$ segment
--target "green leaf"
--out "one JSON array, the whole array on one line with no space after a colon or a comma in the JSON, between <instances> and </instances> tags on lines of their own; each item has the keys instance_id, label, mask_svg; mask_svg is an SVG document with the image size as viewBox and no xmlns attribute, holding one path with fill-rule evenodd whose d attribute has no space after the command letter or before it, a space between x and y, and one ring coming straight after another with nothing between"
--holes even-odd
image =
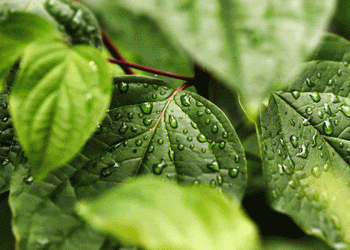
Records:
<instances>
[{"instance_id":1,"label":"green leaf","mask_svg":"<svg viewBox=\"0 0 350 250\"><path fill-rule=\"evenodd\" d=\"M262 101L268 98L271 91L282 87L285 80L315 47L321 38L322 32L333 12L334 0L313 1L307 0L296 3L292 1L287 2L283 1L239 1L235 0L215 1L194 1L190 0L178 1L167 0L163 1L153 1L121 0L114 4L109 1L105 0L105 5L118 5L127 10L155 21L160 27L165 36L169 37L171 42L180 44L194 59L226 81L228 86L239 91L244 109L251 118L255 119Z\"/></svg>"},{"instance_id":2,"label":"green leaf","mask_svg":"<svg viewBox=\"0 0 350 250\"><path fill-rule=\"evenodd\" d=\"M1 60L0 65L0 84L3 85L7 74L8 74L11 67L21 54L27 45L46 37L54 37L55 35L54 30L51 24L43 19L33 14L27 13L12 12L6 8L0 8L0 56Z\"/></svg>"},{"instance_id":3,"label":"green leaf","mask_svg":"<svg viewBox=\"0 0 350 250\"><path fill-rule=\"evenodd\" d=\"M20 69L14 85L11 90L10 105L15 128L20 142L27 156L33 164L33 174L43 177L51 170L57 168L71 160L74 155L79 152L96 128L99 121L103 118L110 101L112 82L108 69L107 61L101 56L100 51L91 46L81 45L69 47L58 40L50 41L36 43L29 46L23 54Z\"/></svg>"},{"instance_id":4,"label":"green leaf","mask_svg":"<svg viewBox=\"0 0 350 250\"><path fill-rule=\"evenodd\" d=\"M94 12L99 14L101 23L115 41L122 45L121 49L124 47L128 48L137 55L137 61L133 62L146 66L190 77L194 75L194 68L192 60L189 55L185 52L165 34L162 31L158 24L151 18L140 13L135 9L124 6L121 1L105 1L83 0L82 2L91 8ZM166 81L172 84L172 86L179 86L181 83L177 80L167 78ZM129 52L124 51L123 55Z\"/></svg>"},{"instance_id":5,"label":"green leaf","mask_svg":"<svg viewBox=\"0 0 350 250\"><path fill-rule=\"evenodd\" d=\"M210 250L225 249L258 249L259 243L256 229L251 221L247 219L242 212L238 203L234 203L218 193L204 187L180 187L169 182L158 180L154 178L141 178L112 190L105 195L93 201L82 201L77 204L77 212L94 227L132 244L141 245L147 249L159 250L163 249L186 250L206 249Z\"/></svg>"},{"instance_id":6,"label":"green leaf","mask_svg":"<svg viewBox=\"0 0 350 250\"><path fill-rule=\"evenodd\" d=\"M155 78L132 76L115 78L115 85L109 111L93 136L89 139L81 152L68 164L57 170L50 172L48 176L39 183L31 175L31 164L20 164L15 161L26 162L21 158L16 157L13 164L17 166L12 175L10 204L14 215L13 225L16 233L19 250L41 249L49 246L55 249L68 249L91 250L108 249L124 249L120 244L112 241L107 237L96 232L76 217L74 210L75 202L81 200L98 196L122 182L137 175L149 174L187 184L196 184L200 183L214 187L214 180L218 192L222 190L229 194L235 199L241 199L246 185L247 178L244 154L234 130L225 116L214 105L195 94L185 91L178 92L168 105L167 112L173 113L178 122L178 129L168 127L169 131L164 127L169 118L168 114L160 119L161 128L157 128L152 141L151 134L155 129L155 122L160 116L159 111L164 110L164 105L175 92L168 84ZM194 133L192 142L196 147L192 150L188 140L179 133L180 140L186 140L185 147L182 151L177 149L177 138L170 132L179 130L183 132L182 126L187 126L189 118L183 110L193 109L191 116L199 129L189 128L186 135L190 137ZM210 151L208 142L199 143L196 137L200 131L207 136L207 140L219 141L224 140L225 144L215 143ZM220 164L218 172L208 168L208 163L212 163L214 155ZM153 103L152 112L148 114L142 113L141 107L148 107L143 103ZM181 101L181 95L188 95L191 106L182 106ZM213 122L218 122L218 132L214 135L211 130ZM152 165L162 163L162 158L166 164L159 175L159 167ZM145 125L144 118L153 118L152 125ZM65 218L65 224L57 223L57 218ZM205 112L199 118L195 112ZM205 113L206 108L211 110L212 114ZM209 117L211 123L205 124ZM135 145L141 143L137 140L143 141L141 146ZM170 145L170 139L176 143ZM222 150L219 145L226 145ZM125 133L120 133L126 128ZM78 232L72 235L72 231ZM80 241L85 243L80 245Z\"/></svg>"},{"instance_id":7,"label":"green leaf","mask_svg":"<svg viewBox=\"0 0 350 250\"><path fill-rule=\"evenodd\" d=\"M349 166L350 162L350 102L349 95L350 91L349 78L350 70L348 61L336 61L346 58L350 50L346 50L341 57L339 47L344 43L343 39L332 36L327 36L321 45L328 47L318 49L318 51L329 51L323 56L314 56L315 60L303 64L301 72L290 84L287 89L273 94L268 105L262 113L260 134L261 135L265 173L267 179L268 189L274 208L291 216L307 233L316 235L324 239L336 249L347 249L350 245L350 218L347 212L350 208ZM330 53L334 49L334 54Z\"/></svg>"}]
</instances>

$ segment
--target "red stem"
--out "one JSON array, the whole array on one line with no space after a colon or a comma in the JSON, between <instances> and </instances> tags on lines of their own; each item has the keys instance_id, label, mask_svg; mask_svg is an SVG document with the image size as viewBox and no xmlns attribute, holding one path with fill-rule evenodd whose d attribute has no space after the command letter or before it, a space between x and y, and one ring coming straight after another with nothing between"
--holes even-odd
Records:
<instances>
[{"instance_id":1,"label":"red stem","mask_svg":"<svg viewBox=\"0 0 350 250\"><path fill-rule=\"evenodd\" d=\"M188 77L172 73L155 69L140 65L127 62L125 60L113 59L109 58L108 61L122 66L128 66L128 67L137 69L151 73L165 76L178 79L192 82L196 82L196 78L192 77Z\"/></svg>"},{"instance_id":2,"label":"red stem","mask_svg":"<svg viewBox=\"0 0 350 250\"><path fill-rule=\"evenodd\" d=\"M123 62L126 62L122 55L121 55L116 47L112 42L107 34L104 30L101 30L101 33L103 41L104 44L110 53L114 58ZM135 74L132 69L129 66L121 64L120 65L126 74L131 75Z\"/></svg>"}]
</instances>

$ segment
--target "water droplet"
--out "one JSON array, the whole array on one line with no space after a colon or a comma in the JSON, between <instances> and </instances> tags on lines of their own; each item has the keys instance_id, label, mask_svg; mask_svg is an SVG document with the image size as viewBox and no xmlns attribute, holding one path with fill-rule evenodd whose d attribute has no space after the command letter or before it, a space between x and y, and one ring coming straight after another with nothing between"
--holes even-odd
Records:
<instances>
[{"instance_id":1,"label":"water droplet","mask_svg":"<svg viewBox=\"0 0 350 250\"><path fill-rule=\"evenodd\" d=\"M183 131L184 134L187 134L188 132L187 128L186 130L185 128Z\"/></svg>"},{"instance_id":2,"label":"water droplet","mask_svg":"<svg viewBox=\"0 0 350 250\"><path fill-rule=\"evenodd\" d=\"M119 168L119 164L118 163L114 163L113 165L108 167L101 170L101 175L105 177L106 177L110 175L118 168Z\"/></svg>"},{"instance_id":3,"label":"water droplet","mask_svg":"<svg viewBox=\"0 0 350 250\"><path fill-rule=\"evenodd\" d=\"M162 95L165 95L166 92L162 90L163 91L160 91L161 96Z\"/></svg>"},{"instance_id":4,"label":"water droplet","mask_svg":"<svg viewBox=\"0 0 350 250\"><path fill-rule=\"evenodd\" d=\"M135 145L137 146L141 146L143 144L142 140L138 139L136 140L135 141Z\"/></svg>"},{"instance_id":5,"label":"water droplet","mask_svg":"<svg viewBox=\"0 0 350 250\"><path fill-rule=\"evenodd\" d=\"M137 132L138 128L137 130L137 126L136 128L133 124L131 127L131 131L133 132Z\"/></svg>"},{"instance_id":6,"label":"water droplet","mask_svg":"<svg viewBox=\"0 0 350 250\"><path fill-rule=\"evenodd\" d=\"M331 109L328 103L326 103L325 102L324 107L325 112L331 116L334 116L334 114Z\"/></svg>"},{"instance_id":7,"label":"water droplet","mask_svg":"<svg viewBox=\"0 0 350 250\"><path fill-rule=\"evenodd\" d=\"M220 184L220 187L223 183L223 178L219 173L217 176L217 182L219 186Z\"/></svg>"},{"instance_id":8,"label":"water droplet","mask_svg":"<svg viewBox=\"0 0 350 250\"><path fill-rule=\"evenodd\" d=\"M129 84L124 82L121 82L118 86L118 88L121 93L125 93L128 92L129 88Z\"/></svg>"},{"instance_id":9,"label":"water droplet","mask_svg":"<svg viewBox=\"0 0 350 250\"><path fill-rule=\"evenodd\" d=\"M198 129L198 128L197 124L192 121L191 120L191 125L194 129Z\"/></svg>"},{"instance_id":10,"label":"water droplet","mask_svg":"<svg viewBox=\"0 0 350 250\"><path fill-rule=\"evenodd\" d=\"M197 115L198 117L202 117L204 114L204 112L202 111L197 111Z\"/></svg>"},{"instance_id":11,"label":"water droplet","mask_svg":"<svg viewBox=\"0 0 350 250\"><path fill-rule=\"evenodd\" d=\"M334 125L338 125L339 124L339 120L337 119L334 120Z\"/></svg>"},{"instance_id":12,"label":"water droplet","mask_svg":"<svg viewBox=\"0 0 350 250\"><path fill-rule=\"evenodd\" d=\"M293 126L295 126L295 121L292 119L290 119L290 124Z\"/></svg>"},{"instance_id":13,"label":"water droplet","mask_svg":"<svg viewBox=\"0 0 350 250\"><path fill-rule=\"evenodd\" d=\"M307 86L312 87L316 86L315 85L315 83L308 78L307 77L306 82Z\"/></svg>"},{"instance_id":14,"label":"water droplet","mask_svg":"<svg viewBox=\"0 0 350 250\"><path fill-rule=\"evenodd\" d=\"M349 66L349 63L346 61L343 62L344 66Z\"/></svg>"},{"instance_id":15,"label":"water droplet","mask_svg":"<svg viewBox=\"0 0 350 250\"><path fill-rule=\"evenodd\" d=\"M119 128L119 130L118 130L120 134L122 134L126 133L126 132L128 128L125 122L123 122Z\"/></svg>"},{"instance_id":16,"label":"water droplet","mask_svg":"<svg viewBox=\"0 0 350 250\"><path fill-rule=\"evenodd\" d=\"M151 113L153 108L153 104L148 102L147 102L140 104L140 108L143 113L145 114L149 114Z\"/></svg>"},{"instance_id":17,"label":"water droplet","mask_svg":"<svg viewBox=\"0 0 350 250\"><path fill-rule=\"evenodd\" d=\"M169 123L172 128L177 128L178 127L178 123L174 115L169 115Z\"/></svg>"},{"instance_id":18,"label":"water droplet","mask_svg":"<svg viewBox=\"0 0 350 250\"><path fill-rule=\"evenodd\" d=\"M157 97L157 96L154 92L152 95L153 100L154 99L158 98Z\"/></svg>"},{"instance_id":19,"label":"water droplet","mask_svg":"<svg viewBox=\"0 0 350 250\"><path fill-rule=\"evenodd\" d=\"M330 168L330 164L328 164L328 162L323 166L323 170L326 172L328 172Z\"/></svg>"},{"instance_id":20,"label":"water droplet","mask_svg":"<svg viewBox=\"0 0 350 250\"><path fill-rule=\"evenodd\" d=\"M27 184L31 184L34 180L35 179L31 176L27 176L29 177L26 177L22 180Z\"/></svg>"},{"instance_id":21,"label":"water droplet","mask_svg":"<svg viewBox=\"0 0 350 250\"><path fill-rule=\"evenodd\" d=\"M313 113L313 109L311 107L307 107L305 110L306 114L311 115Z\"/></svg>"},{"instance_id":22,"label":"water droplet","mask_svg":"<svg viewBox=\"0 0 350 250\"><path fill-rule=\"evenodd\" d=\"M306 159L308 157L309 151L307 145L306 145L303 143L300 147L300 152L296 154L296 156L302 158Z\"/></svg>"},{"instance_id":23,"label":"water droplet","mask_svg":"<svg viewBox=\"0 0 350 250\"><path fill-rule=\"evenodd\" d=\"M202 148L201 151L202 153L206 153L206 149L204 148Z\"/></svg>"},{"instance_id":24,"label":"water droplet","mask_svg":"<svg viewBox=\"0 0 350 250\"><path fill-rule=\"evenodd\" d=\"M212 112L210 109L206 108L205 111L206 114L211 114Z\"/></svg>"},{"instance_id":25,"label":"water droplet","mask_svg":"<svg viewBox=\"0 0 350 250\"><path fill-rule=\"evenodd\" d=\"M316 177L318 178L319 177L322 175L322 169L318 166L314 166L311 170L311 174Z\"/></svg>"},{"instance_id":26,"label":"water droplet","mask_svg":"<svg viewBox=\"0 0 350 250\"><path fill-rule=\"evenodd\" d=\"M182 144L178 144L178 148L181 152L184 148L184 145Z\"/></svg>"},{"instance_id":27,"label":"water droplet","mask_svg":"<svg viewBox=\"0 0 350 250\"><path fill-rule=\"evenodd\" d=\"M196 102L196 106L199 107L203 107L204 106L201 102L197 101Z\"/></svg>"},{"instance_id":28,"label":"water droplet","mask_svg":"<svg viewBox=\"0 0 350 250\"><path fill-rule=\"evenodd\" d=\"M169 152L168 152L170 160L173 161L174 161L174 151L171 149L169 149Z\"/></svg>"},{"instance_id":29,"label":"water droplet","mask_svg":"<svg viewBox=\"0 0 350 250\"><path fill-rule=\"evenodd\" d=\"M120 120L122 118L122 114L120 113L119 113L115 115L115 120Z\"/></svg>"},{"instance_id":30,"label":"water droplet","mask_svg":"<svg viewBox=\"0 0 350 250\"><path fill-rule=\"evenodd\" d=\"M341 142L339 144L340 148L343 148L344 144L345 143Z\"/></svg>"},{"instance_id":31,"label":"water droplet","mask_svg":"<svg viewBox=\"0 0 350 250\"><path fill-rule=\"evenodd\" d=\"M324 133L327 135L331 135L333 133L334 129L334 128L330 120L328 119L324 121L323 126Z\"/></svg>"},{"instance_id":32,"label":"water droplet","mask_svg":"<svg viewBox=\"0 0 350 250\"><path fill-rule=\"evenodd\" d=\"M210 187L212 188L216 188L217 185L215 180L211 180L210 183Z\"/></svg>"},{"instance_id":33,"label":"water droplet","mask_svg":"<svg viewBox=\"0 0 350 250\"><path fill-rule=\"evenodd\" d=\"M211 130L213 133L217 133L218 131L218 126L217 125L213 125Z\"/></svg>"},{"instance_id":34,"label":"water droplet","mask_svg":"<svg viewBox=\"0 0 350 250\"><path fill-rule=\"evenodd\" d=\"M207 138L204 136L206 135L200 134L197 136L197 140L202 143L207 141Z\"/></svg>"},{"instance_id":35,"label":"water droplet","mask_svg":"<svg viewBox=\"0 0 350 250\"><path fill-rule=\"evenodd\" d=\"M164 142L162 139L158 139L158 144L162 145Z\"/></svg>"},{"instance_id":36,"label":"water droplet","mask_svg":"<svg viewBox=\"0 0 350 250\"><path fill-rule=\"evenodd\" d=\"M341 76L342 74L342 72L339 68L337 72L338 76Z\"/></svg>"},{"instance_id":37,"label":"water droplet","mask_svg":"<svg viewBox=\"0 0 350 250\"><path fill-rule=\"evenodd\" d=\"M344 104L339 108L340 110L345 116L350 117L350 106L346 104Z\"/></svg>"},{"instance_id":38,"label":"water droplet","mask_svg":"<svg viewBox=\"0 0 350 250\"><path fill-rule=\"evenodd\" d=\"M309 93L309 95L314 102L319 102L321 99L320 93L318 92L313 92Z\"/></svg>"},{"instance_id":39,"label":"water droplet","mask_svg":"<svg viewBox=\"0 0 350 250\"><path fill-rule=\"evenodd\" d=\"M295 90L296 91L292 91L291 94L295 99L298 99L300 96L300 92Z\"/></svg>"},{"instance_id":40,"label":"water droplet","mask_svg":"<svg viewBox=\"0 0 350 250\"><path fill-rule=\"evenodd\" d=\"M149 118L144 118L143 120L143 124L147 126L150 126L151 125L153 120Z\"/></svg>"},{"instance_id":41,"label":"water droplet","mask_svg":"<svg viewBox=\"0 0 350 250\"><path fill-rule=\"evenodd\" d=\"M223 132L222 135L223 138L228 138L228 133L227 132Z\"/></svg>"},{"instance_id":42,"label":"water droplet","mask_svg":"<svg viewBox=\"0 0 350 250\"><path fill-rule=\"evenodd\" d=\"M240 161L240 157L237 155L236 155L234 160L235 160L236 163L239 163Z\"/></svg>"},{"instance_id":43,"label":"water droplet","mask_svg":"<svg viewBox=\"0 0 350 250\"><path fill-rule=\"evenodd\" d=\"M323 112L319 111L318 110L318 114L319 118L323 119L324 117L324 116Z\"/></svg>"},{"instance_id":44,"label":"water droplet","mask_svg":"<svg viewBox=\"0 0 350 250\"><path fill-rule=\"evenodd\" d=\"M160 175L165 167L167 166L163 158L162 158L160 163L156 164L155 163L152 167L153 171L156 175Z\"/></svg>"},{"instance_id":45,"label":"water droplet","mask_svg":"<svg viewBox=\"0 0 350 250\"><path fill-rule=\"evenodd\" d=\"M199 185L200 183L201 182L197 179L196 179L191 183L194 185Z\"/></svg>"},{"instance_id":46,"label":"water droplet","mask_svg":"<svg viewBox=\"0 0 350 250\"><path fill-rule=\"evenodd\" d=\"M129 112L128 114L128 118L131 119L133 118L134 114L133 112Z\"/></svg>"},{"instance_id":47,"label":"water droplet","mask_svg":"<svg viewBox=\"0 0 350 250\"><path fill-rule=\"evenodd\" d=\"M303 118L303 120L302 124L305 126L311 125L310 124L309 119L307 119Z\"/></svg>"},{"instance_id":48,"label":"water droplet","mask_svg":"<svg viewBox=\"0 0 350 250\"><path fill-rule=\"evenodd\" d=\"M219 147L220 149L224 149L226 144L224 141L222 141L219 143Z\"/></svg>"},{"instance_id":49,"label":"water droplet","mask_svg":"<svg viewBox=\"0 0 350 250\"><path fill-rule=\"evenodd\" d=\"M194 144L190 144L190 149L194 149Z\"/></svg>"},{"instance_id":50,"label":"water droplet","mask_svg":"<svg viewBox=\"0 0 350 250\"><path fill-rule=\"evenodd\" d=\"M189 141L192 141L193 139L193 137L189 136L191 137L187 137L188 142Z\"/></svg>"},{"instance_id":51,"label":"water droplet","mask_svg":"<svg viewBox=\"0 0 350 250\"><path fill-rule=\"evenodd\" d=\"M285 143L283 139L281 138L280 137L280 142L281 146L283 146L284 148L285 144Z\"/></svg>"},{"instance_id":52,"label":"water droplet","mask_svg":"<svg viewBox=\"0 0 350 250\"><path fill-rule=\"evenodd\" d=\"M5 159L4 159L3 163L2 161L2 166L5 166L10 162L8 158L7 158Z\"/></svg>"},{"instance_id":53,"label":"water droplet","mask_svg":"<svg viewBox=\"0 0 350 250\"><path fill-rule=\"evenodd\" d=\"M334 103L340 103L340 99L339 99L338 95L331 94L331 101Z\"/></svg>"},{"instance_id":54,"label":"water droplet","mask_svg":"<svg viewBox=\"0 0 350 250\"><path fill-rule=\"evenodd\" d=\"M233 178L234 178L238 177L239 171L239 169L237 168L233 168L229 169L229 173L228 171L230 177Z\"/></svg>"},{"instance_id":55,"label":"water droplet","mask_svg":"<svg viewBox=\"0 0 350 250\"><path fill-rule=\"evenodd\" d=\"M138 113L138 117L141 118L145 115L142 113Z\"/></svg>"},{"instance_id":56,"label":"water droplet","mask_svg":"<svg viewBox=\"0 0 350 250\"><path fill-rule=\"evenodd\" d=\"M190 95L189 95L185 94L187 95L182 95L180 98L182 105L187 107L191 106Z\"/></svg>"},{"instance_id":57,"label":"water droplet","mask_svg":"<svg viewBox=\"0 0 350 250\"><path fill-rule=\"evenodd\" d=\"M213 170L214 171L219 171L220 170L218 162L215 160L211 163L208 163L207 166L208 168Z\"/></svg>"},{"instance_id":58,"label":"water droplet","mask_svg":"<svg viewBox=\"0 0 350 250\"><path fill-rule=\"evenodd\" d=\"M328 87L329 86L332 86L335 82L335 80L331 79L327 82Z\"/></svg>"},{"instance_id":59,"label":"water droplet","mask_svg":"<svg viewBox=\"0 0 350 250\"><path fill-rule=\"evenodd\" d=\"M205 121L206 124L209 124L210 123L210 119L208 117Z\"/></svg>"},{"instance_id":60,"label":"water droplet","mask_svg":"<svg viewBox=\"0 0 350 250\"><path fill-rule=\"evenodd\" d=\"M312 147L316 147L317 145L317 134L315 134L312 138Z\"/></svg>"},{"instance_id":61,"label":"water droplet","mask_svg":"<svg viewBox=\"0 0 350 250\"><path fill-rule=\"evenodd\" d=\"M154 146L150 145L152 146L149 146L148 151L148 153L152 153L154 150Z\"/></svg>"},{"instance_id":62,"label":"water droplet","mask_svg":"<svg viewBox=\"0 0 350 250\"><path fill-rule=\"evenodd\" d=\"M295 135L291 135L290 137L290 141L294 148L296 148L298 145L299 140L298 139Z\"/></svg>"},{"instance_id":63,"label":"water droplet","mask_svg":"<svg viewBox=\"0 0 350 250\"><path fill-rule=\"evenodd\" d=\"M321 73L317 73L317 78L320 79L321 79Z\"/></svg>"}]
</instances>

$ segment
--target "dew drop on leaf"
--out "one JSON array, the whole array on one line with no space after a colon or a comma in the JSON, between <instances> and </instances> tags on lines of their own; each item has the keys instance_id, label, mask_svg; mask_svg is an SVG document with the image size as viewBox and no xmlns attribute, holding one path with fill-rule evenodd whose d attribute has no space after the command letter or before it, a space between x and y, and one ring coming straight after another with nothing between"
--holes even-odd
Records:
<instances>
[{"instance_id":1,"label":"dew drop on leaf","mask_svg":"<svg viewBox=\"0 0 350 250\"><path fill-rule=\"evenodd\" d=\"M316 86L314 85L316 84L312 81L310 80L312 79L307 78L306 81L307 86L312 87Z\"/></svg>"},{"instance_id":2,"label":"dew drop on leaf","mask_svg":"<svg viewBox=\"0 0 350 250\"><path fill-rule=\"evenodd\" d=\"M219 165L217 161L215 160L212 162L207 164L207 167L212 170L215 171L219 171L220 169L219 170Z\"/></svg>"},{"instance_id":3,"label":"dew drop on leaf","mask_svg":"<svg viewBox=\"0 0 350 250\"><path fill-rule=\"evenodd\" d=\"M184 145L182 144L178 144L178 148L181 152L184 148Z\"/></svg>"},{"instance_id":4,"label":"dew drop on leaf","mask_svg":"<svg viewBox=\"0 0 350 250\"><path fill-rule=\"evenodd\" d=\"M239 169L237 168L231 168L229 171L229 176L232 178L236 178L237 177L239 173Z\"/></svg>"},{"instance_id":5,"label":"dew drop on leaf","mask_svg":"<svg viewBox=\"0 0 350 250\"><path fill-rule=\"evenodd\" d=\"M344 104L339 108L340 110L345 116L350 117L350 106L346 104Z\"/></svg>"},{"instance_id":6,"label":"dew drop on leaf","mask_svg":"<svg viewBox=\"0 0 350 250\"><path fill-rule=\"evenodd\" d=\"M196 106L199 107L203 107L204 106L201 102L197 101L196 102Z\"/></svg>"},{"instance_id":7,"label":"dew drop on leaf","mask_svg":"<svg viewBox=\"0 0 350 250\"><path fill-rule=\"evenodd\" d=\"M294 99L298 99L300 96L300 92L295 90L296 91L292 91L291 94L294 98Z\"/></svg>"},{"instance_id":8,"label":"dew drop on leaf","mask_svg":"<svg viewBox=\"0 0 350 250\"><path fill-rule=\"evenodd\" d=\"M164 142L162 139L158 139L158 144L162 145Z\"/></svg>"},{"instance_id":9,"label":"dew drop on leaf","mask_svg":"<svg viewBox=\"0 0 350 250\"><path fill-rule=\"evenodd\" d=\"M185 94L187 95L182 95L180 98L182 105L187 107L190 106L191 106L190 97L190 95L189 95Z\"/></svg>"},{"instance_id":10,"label":"dew drop on leaf","mask_svg":"<svg viewBox=\"0 0 350 250\"><path fill-rule=\"evenodd\" d=\"M140 108L143 113L145 114L149 114L151 113L153 108L153 104L148 102L147 102L140 104Z\"/></svg>"},{"instance_id":11,"label":"dew drop on leaf","mask_svg":"<svg viewBox=\"0 0 350 250\"><path fill-rule=\"evenodd\" d=\"M165 167L167 166L163 158L162 158L160 163L156 164L155 163L152 167L153 171L156 175L160 175Z\"/></svg>"},{"instance_id":12,"label":"dew drop on leaf","mask_svg":"<svg viewBox=\"0 0 350 250\"><path fill-rule=\"evenodd\" d=\"M185 128L183 131L184 134L187 134L188 132L187 128L186 130Z\"/></svg>"},{"instance_id":13,"label":"dew drop on leaf","mask_svg":"<svg viewBox=\"0 0 350 250\"><path fill-rule=\"evenodd\" d=\"M125 122L123 122L119 128L119 130L118 130L120 134L122 134L126 133L126 132L128 128Z\"/></svg>"},{"instance_id":14,"label":"dew drop on leaf","mask_svg":"<svg viewBox=\"0 0 350 250\"><path fill-rule=\"evenodd\" d=\"M206 110L205 108L205 113L207 114L211 114L213 112L211 110L207 108Z\"/></svg>"},{"instance_id":15,"label":"dew drop on leaf","mask_svg":"<svg viewBox=\"0 0 350 250\"><path fill-rule=\"evenodd\" d=\"M198 117L202 117L204 114L204 112L202 111L197 111L197 115Z\"/></svg>"},{"instance_id":16,"label":"dew drop on leaf","mask_svg":"<svg viewBox=\"0 0 350 250\"><path fill-rule=\"evenodd\" d=\"M324 133L327 135L331 135L334 131L334 128L330 120L328 119L324 121L323 126Z\"/></svg>"},{"instance_id":17,"label":"dew drop on leaf","mask_svg":"<svg viewBox=\"0 0 350 250\"><path fill-rule=\"evenodd\" d=\"M212 188L216 188L217 185L215 180L214 179L210 181L210 187Z\"/></svg>"},{"instance_id":18,"label":"dew drop on leaf","mask_svg":"<svg viewBox=\"0 0 350 250\"><path fill-rule=\"evenodd\" d=\"M138 128L137 130L137 126L136 128L133 124L131 127L131 131L133 132L137 132Z\"/></svg>"},{"instance_id":19,"label":"dew drop on leaf","mask_svg":"<svg viewBox=\"0 0 350 250\"><path fill-rule=\"evenodd\" d=\"M197 136L197 140L202 143L207 141L207 139L204 134L200 134Z\"/></svg>"},{"instance_id":20,"label":"dew drop on leaf","mask_svg":"<svg viewBox=\"0 0 350 250\"><path fill-rule=\"evenodd\" d=\"M118 87L118 88L121 93L125 93L128 92L129 88L129 84L124 82L123 82L119 84Z\"/></svg>"},{"instance_id":21,"label":"dew drop on leaf","mask_svg":"<svg viewBox=\"0 0 350 250\"><path fill-rule=\"evenodd\" d=\"M169 123L172 128L177 128L178 127L178 123L174 115L169 115Z\"/></svg>"},{"instance_id":22,"label":"dew drop on leaf","mask_svg":"<svg viewBox=\"0 0 350 250\"><path fill-rule=\"evenodd\" d=\"M142 140L138 139L135 141L135 145L137 146L141 146L143 144Z\"/></svg>"},{"instance_id":23,"label":"dew drop on leaf","mask_svg":"<svg viewBox=\"0 0 350 250\"><path fill-rule=\"evenodd\" d=\"M314 166L313 168L312 166L311 173L312 175L318 178L319 177L322 175L322 169L318 166Z\"/></svg>"},{"instance_id":24,"label":"dew drop on leaf","mask_svg":"<svg viewBox=\"0 0 350 250\"><path fill-rule=\"evenodd\" d=\"M128 118L131 119L133 118L134 114L133 112L129 112L128 114Z\"/></svg>"},{"instance_id":25,"label":"dew drop on leaf","mask_svg":"<svg viewBox=\"0 0 350 250\"><path fill-rule=\"evenodd\" d=\"M320 79L321 79L321 73L317 73L317 78Z\"/></svg>"},{"instance_id":26,"label":"dew drop on leaf","mask_svg":"<svg viewBox=\"0 0 350 250\"><path fill-rule=\"evenodd\" d=\"M227 132L223 132L222 137L224 138L228 138L228 133Z\"/></svg>"},{"instance_id":27,"label":"dew drop on leaf","mask_svg":"<svg viewBox=\"0 0 350 250\"><path fill-rule=\"evenodd\" d=\"M239 163L240 161L240 157L237 155L236 155L234 160L235 160L236 163Z\"/></svg>"},{"instance_id":28,"label":"dew drop on leaf","mask_svg":"<svg viewBox=\"0 0 350 250\"><path fill-rule=\"evenodd\" d=\"M219 173L217 176L217 182L219 186L220 184L220 187L223 183L223 178Z\"/></svg>"},{"instance_id":29,"label":"dew drop on leaf","mask_svg":"<svg viewBox=\"0 0 350 250\"><path fill-rule=\"evenodd\" d=\"M174 151L171 149L169 149L169 152L168 152L170 160L173 161L174 161Z\"/></svg>"},{"instance_id":30,"label":"dew drop on leaf","mask_svg":"<svg viewBox=\"0 0 350 250\"><path fill-rule=\"evenodd\" d=\"M149 118L144 118L143 120L143 124L147 126L150 126L151 125L153 120Z\"/></svg>"},{"instance_id":31,"label":"dew drop on leaf","mask_svg":"<svg viewBox=\"0 0 350 250\"><path fill-rule=\"evenodd\" d=\"M197 129L198 129L198 128L197 124L192 121L191 120L191 124L192 128Z\"/></svg>"},{"instance_id":32,"label":"dew drop on leaf","mask_svg":"<svg viewBox=\"0 0 350 250\"><path fill-rule=\"evenodd\" d=\"M218 126L214 124L211 129L211 130L213 133L217 133L218 131Z\"/></svg>"},{"instance_id":33,"label":"dew drop on leaf","mask_svg":"<svg viewBox=\"0 0 350 250\"><path fill-rule=\"evenodd\" d=\"M319 118L323 119L324 117L324 113L320 111L318 111L318 114Z\"/></svg>"},{"instance_id":34,"label":"dew drop on leaf","mask_svg":"<svg viewBox=\"0 0 350 250\"><path fill-rule=\"evenodd\" d=\"M5 166L10 162L8 158L6 158L2 163L2 164L0 165Z\"/></svg>"},{"instance_id":35,"label":"dew drop on leaf","mask_svg":"<svg viewBox=\"0 0 350 250\"><path fill-rule=\"evenodd\" d=\"M311 115L313 113L313 109L311 107L307 107L305 110L306 114Z\"/></svg>"},{"instance_id":36,"label":"dew drop on leaf","mask_svg":"<svg viewBox=\"0 0 350 250\"><path fill-rule=\"evenodd\" d=\"M320 93L318 92L313 92L309 93L309 95L314 102L319 102L321 99Z\"/></svg>"},{"instance_id":37,"label":"dew drop on leaf","mask_svg":"<svg viewBox=\"0 0 350 250\"><path fill-rule=\"evenodd\" d=\"M219 147L220 149L224 149L226 144L224 141L222 141L219 143Z\"/></svg>"},{"instance_id":38,"label":"dew drop on leaf","mask_svg":"<svg viewBox=\"0 0 350 250\"><path fill-rule=\"evenodd\" d=\"M34 180L33 176L27 176L29 177L26 177L22 180L27 184L31 184Z\"/></svg>"},{"instance_id":39,"label":"dew drop on leaf","mask_svg":"<svg viewBox=\"0 0 350 250\"><path fill-rule=\"evenodd\" d=\"M189 141L192 141L193 139L193 137L189 136L191 137L187 137L188 142Z\"/></svg>"},{"instance_id":40,"label":"dew drop on leaf","mask_svg":"<svg viewBox=\"0 0 350 250\"><path fill-rule=\"evenodd\" d=\"M291 135L290 137L290 141L294 148L296 148L298 145L299 140L298 137L294 136L296 135Z\"/></svg>"},{"instance_id":41,"label":"dew drop on leaf","mask_svg":"<svg viewBox=\"0 0 350 250\"><path fill-rule=\"evenodd\" d=\"M149 146L148 151L148 153L152 153L154 150L154 146L150 145L152 146Z\"/></svg>"},{"instance_id":42,"label":"dew drop on leaf","mask_svg":"<svg viewBox=\"0 0 350 250\"><path fill-rule=\"evenodd\" d=\"M300 147L300 152L296 154L296 156L302 158L306 159L308 157L309 151L307 145L306 145L303 143Z\"/></svg>"}]
</instances>

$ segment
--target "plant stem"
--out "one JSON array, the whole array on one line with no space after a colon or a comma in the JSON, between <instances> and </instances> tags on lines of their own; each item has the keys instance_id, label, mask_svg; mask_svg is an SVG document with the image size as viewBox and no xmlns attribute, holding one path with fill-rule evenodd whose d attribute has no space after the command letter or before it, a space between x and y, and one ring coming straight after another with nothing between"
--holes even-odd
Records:
<instances>
[{"instance_id":1,"label":"plant stem","mask_svg":"<svg viewBox=\"0 0 350 250\"><path fill-rule=\"evenodd\" d=\"M172 78L188 81L194 83L196 82L196 78L194 77L188 77L172 73L155 69L140 65L127 62L124 60L117 59L113 59L109 58L108 60L109 62L117 64L121 66L128 66L128 67L137 69L151 73L166 76Z\"/></svg>"},{"instance_id":2,"label":"plant stem","mask_svg":"<svg viewBox=\"0 0 350 250\"><path fill-rule=\"evenodd\" d=\"M109 37L105 31L101 29L101 33L103 41L104 44L112 56L116 59L121 61L126 62L124 58L119 52L115 45L114 45ZM131 75L135 74L132 69L128 66L127 65L119 64L122 68L124 70L125 74Z\"/></svg>"}]
</instances>

